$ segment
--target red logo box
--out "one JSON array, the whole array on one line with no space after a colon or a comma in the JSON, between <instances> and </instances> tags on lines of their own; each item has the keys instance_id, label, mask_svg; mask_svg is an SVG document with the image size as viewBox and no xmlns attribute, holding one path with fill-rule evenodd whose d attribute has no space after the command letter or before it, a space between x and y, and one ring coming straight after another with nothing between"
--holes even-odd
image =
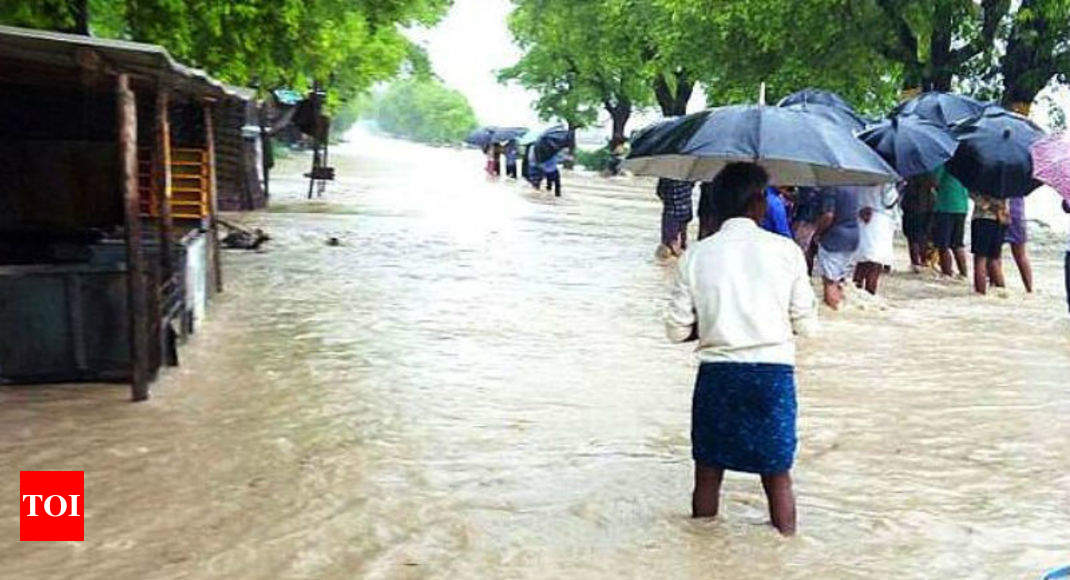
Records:
<instances>
[{"instance_id":1,"label":"red logo box","mask_svg":"<svg viewBox=\"0 0 1070 580\"><path fill-rule=\"evenodd\" d=\"M84 471L20 471L20 541L84 541Z\"/></svg>"}]
</instances>

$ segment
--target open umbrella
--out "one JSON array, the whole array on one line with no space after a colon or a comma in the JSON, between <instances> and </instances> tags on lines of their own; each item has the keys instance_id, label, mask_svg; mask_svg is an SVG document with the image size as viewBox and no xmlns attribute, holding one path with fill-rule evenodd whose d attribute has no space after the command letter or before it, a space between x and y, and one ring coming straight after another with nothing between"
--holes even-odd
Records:
<instances>
[{"instance_id":1,"label":"open umbrella","mask_svg":"<svg viewBox=\"0 0 1070 580\"><path fill-rule=\"evenodd\" d=\"M814 103L799 102L786 105L783 107L789 109L798 110L810 113L826 119L836 124L844 127L854 132L863 130L867 125L867 121L848 108L844 108Z\"/></svg>"},{"instance_id":2,"label":"open umbrella","mask_svg":"<svg viewBox=\"0 0 1070 580\"><path fill-rule=\"evenodd\" d=\"M841 109L854 113L854 109L841 97L837 94L831 91L821 89L807 88L786 96L776 104L780 107L786 107L792 105L805 104L814 104Z\"/></svg>"},{"instance_id":3,"label":"open umbrella","mask_svg":"<svg viewBox=\"0 0 1070 580\"><path fill-rule=\"evenodd\" d=\"M947 165L949 172L971 191L999 198L1024 197L1042 184L1033 177L1033 159L1030 151L1033 144L1045 135L1041 129L1024 117L997 107L986 109L982 115L965 120L950 127L950 132L959 141L959 147Z\"/></svg>"},{"instance_id":4,"label":"open umbrella","mask_svg":"<svg viewBox=\"0 0 1070 580\"><path fill-rule=\"evenodd\" d=\"M896 117L906 115L914 115L919 116L941 125L947 126L982 113L990 105L965 96L935 91L924 93L902 103L892 110L888 117Z\"/></svg>"},{"instance_id":5,"label":"open umbrella","mask_svg":"<svg viewBox=\"0 0 1070 580\"><path fill-rule=\"evenodd\" d=\"M544 162L552 157L560 151L569 147L571 143L571 136L569 132L565 127L559 125L543 131L534 142L535 152L535 160L540 163Z\"/></svg>"},{"instance_id":6,"label":"open umbrella","mask_svg":"<svg viewBox=\"0 0 1070 580\"><path fill-rule=\"evenodd\" d=\"M933 171L951 159L959 145L945 127L916 116L903 116L886 120L858 134L858 138L871 147L902 176L907 178Z\"/></svg>"},{"instance_id":7,"label":"open umbrella","mask_svg":"<svg viewBox=\"0 0 1070 580\"><path fill-rule=\"evenodd\" d=\"M1041 138L1032 145L1031 152L1033 163L1033 177L1050 186L1063 196L1065 200L1070 201L1070 132L1064 132L1052 136Z\"/></svg>"},{"instance_id":8,"label":"open umbrella","mask_svg":"<svg viewBox=\"0 0 1070 580\"><path fill-rule=\"evenodd\" d=\"M527 129L523 127L506 127L486 126L475 130L466 137L465 142L473 146L482 147L494 143L502 143L516 138L527 132Z\"/></svg>"},{"instance_id":9,"label":"open umbrella","mask_svg":"<svg viewBox=\"0 0 1070 580\"><path fill-rule=\"evenodd\" d=\"M663 122L633 135L631 152L624 166L636 173L689 181L709 181L728 163L740 161L753 162L766 168L775 184L789 186L873 185L900 180L899 176L885 161L846 129L813 114L792 109L757 105L737 105L717 108Z\"/></svg>"}]
</instances>

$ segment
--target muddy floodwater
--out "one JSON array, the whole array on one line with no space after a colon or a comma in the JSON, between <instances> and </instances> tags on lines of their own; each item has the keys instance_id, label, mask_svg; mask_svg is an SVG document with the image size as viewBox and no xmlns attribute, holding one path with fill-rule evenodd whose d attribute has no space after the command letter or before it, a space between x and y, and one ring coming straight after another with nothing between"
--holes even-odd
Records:
<instances>
[{"instance_id":1,"label":"muddy floodwater","mask_svg":"<svg viewBox=\"0 0 1070 580\"><path fill-rule=\"evenodd\" d=\"M0 576L7 578L455 578L459 577L552 578L1035 578L1070 561L1070 325L1062 295L1061 240L1033 250L1038 292L1026 297L1011 262L1006 264L1009 289L981 299L971 295L966 282L905 273L900 263L876 300L852 292L843 312L822 311L823 334L799 346L799 448L795 472L800 534L785 541L766 525L765 503L755 476L728 474L721 517L713 522L690 520L689 408L694 369L689 346L665 343L660 314L671 269L654 258L660 208L648 181L565 174L563 198L483 179L478 152L438 149L357 134L331 153L340 178L318 200L305 201L304 157L280 161L270 211L229 217L268 230L273 238L261 252L225 253L226 292L212 306L209 320L180 352L182 366L164 371L147 403L131 404L122 385L11 386L0 388ZM18 543L18 470L85 470L84 543Z\"/></svg>"}]
</instances>

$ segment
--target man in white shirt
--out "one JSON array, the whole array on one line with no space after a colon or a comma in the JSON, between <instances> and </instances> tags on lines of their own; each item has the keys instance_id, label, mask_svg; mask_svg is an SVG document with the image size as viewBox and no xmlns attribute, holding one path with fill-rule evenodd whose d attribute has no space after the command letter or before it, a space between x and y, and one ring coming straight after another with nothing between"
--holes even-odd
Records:
<instances>
[{"instance_id":1,"label":"man in white shirt","mask_svg":"<svg viewBox=\"0 0 1070 580\"><path fill-rule=\"evenodd\" d=\"M790 475L795 449L794 334L807 335L816 331L816 302L803 254L791 239L762 230L758 225L767 210L764 191L769 179L763 168L746 162L727 165L702 194L717 197L700 203L700 207L716 207L720 216L700 216L722 223L718 232L692 245L681 258L666 318L667 335L674 343L698 339L697 357L701 363L695 387L692 411L692 454L696 464L692 517L716 516L724 469L759 473L768 499L772 524L784 535L795 533L795 507Z\"/></svg>"}]
</instances>

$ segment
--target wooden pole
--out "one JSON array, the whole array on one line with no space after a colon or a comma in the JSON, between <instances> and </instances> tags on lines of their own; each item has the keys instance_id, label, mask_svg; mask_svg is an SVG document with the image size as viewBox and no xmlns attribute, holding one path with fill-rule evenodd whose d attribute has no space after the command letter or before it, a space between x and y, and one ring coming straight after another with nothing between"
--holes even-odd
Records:
<instances>
[{"instance_id":1,"label":"wooden pole","mask_svg":"<svg viewBox=\"0 0 1070 580\"><path fill-rule=\"evenodd\" d=\"M259 106L258 116L260 127L261 162L263 177L263 193L265 201L270 198L269 177L271 153L267 149L272 146L268 131L268 123L265 112L267 100Z\"/></svg>"},{"instance_id":2,"label":"wooden pole","mask_svg":"<svg viewBox=\"0 0 1070 580\"><path fill-rule=\"evenodd\" d=\"M171 294L178 291L172 255L173 223L171 208L172 191L169 113L169 90L161 83L157 88L155 115L154 139L155 143L152 158L152 173L154 196L157 204L159 247L157 286L155 290L157 307L154 314L157 327L156 343L158 347L158 360L162 361L169 356L172 344L169 335L169 326L166 322L165 317Z\"/></svg>"},{"instance_id":3,"label":"wooden pole","mask_svg":"<svg viewBox=\"0 0 1070 580\"><path fill-rule=\"evenodd\" d=\"M166 88L160 86L157 93L155 123L155 148L153 156L153 173L160 227L160 265L164 280L169 281L174 277L174 268L171 248L173 229L173 220L171 212L172 185L169 113L169 94Z\"/></svg>"},{"instance_id":4,"label":"wooden pole","mask_svg":"<svg viewBox=\"0 0 1070 580\"><path fill-rule=\"evenodd\" d=\"M212 114L212 102L204 102L203 111L209 174L209 206L210 216L209 229L211 249L213 258L213 275L216 293L223 292L223 286L220 245L218 237L218 212L216 172L215 136Z\"/></svg>"},{"instance_id":5,"label":"wooden pole","mask_svg":"<svg viewBox=\"0 0 1070 580\"><path fill-rule=\"evenodd\" d=\"M141 401L148 398L147 367L147 303L141 245L140 209L137 182L137 125L136 98L130 87L128 74L118 74L117 79L117 96L118 154L121 172L120 185L124 200L127 261L127 282L132 400Z\"/></svg>"}]
</instances>

